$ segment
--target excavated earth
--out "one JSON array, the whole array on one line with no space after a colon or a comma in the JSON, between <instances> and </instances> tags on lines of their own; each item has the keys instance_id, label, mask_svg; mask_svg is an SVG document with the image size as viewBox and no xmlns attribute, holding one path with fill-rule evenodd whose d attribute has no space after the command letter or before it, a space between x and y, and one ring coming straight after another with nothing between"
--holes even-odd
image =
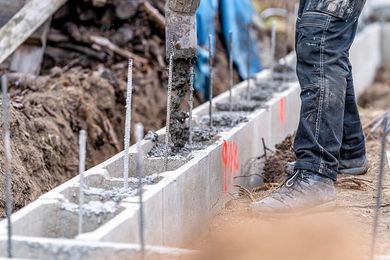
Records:
<instances>
[{"instance_id":1,"label":"excavated earth","mask_svg":"<svg viewBox=\"0 0 390 260\"><path fill-rule=\"evenodd\" d=\"M359 108L366 137L366 143L367 155L370 162L370 169L366 175L353 177L340 175L336 184L337 190L337 208L334 212L323 214L314 214L315 225L305 216L291 216L287 219L267 216L255 216L248 213L248 206L251 201L261 199L269 194L282 182L286 179L286 164L295 160L293 149L293 136L289 136L282 143L277 145L274 152L266 160L263 174L267 183L250 191L241 189L239 196L231 200L220 214L210 222L210 235L200 241L200 247L206 247L212 253L218 248L229 251L233 255L238 252L250 252L265 255L270 254L270 259L280 259L274 257L279 254L290 259L302 259L302 252L294 249L294 245L305 243L309 246L304 249L307 254L313 253L317 256L309 259L360 259L369 255L371 242L371 234L375 209L376 188L379 170L380 152L380 130L371 134L369 124L390 109L390 66L385 66L379 70L375 83L359 98ZM386 161L385 168L385 178L383 188L383 200L381 205L376 254L381 255L390 255L390 166ZM232 231L236 232L229 237L238 237L236 242L239 246L233 246L232 239L221 238L221 234ZM315 230L318 240L312 240ZM390 142L388 141L386 150L390 150ZM334 239L339 240L338 244L332 244ZM336 252L332 257L329 250ZM217 247L210 248L210 243Z\"/></svg>"}]
</instances>

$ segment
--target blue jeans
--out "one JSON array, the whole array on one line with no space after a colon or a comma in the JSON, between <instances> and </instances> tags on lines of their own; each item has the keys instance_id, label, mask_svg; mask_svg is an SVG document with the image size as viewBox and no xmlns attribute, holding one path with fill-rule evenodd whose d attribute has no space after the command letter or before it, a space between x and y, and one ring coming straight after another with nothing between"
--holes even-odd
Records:
<instances>
[{"instance_id":1,"label":"blue jeans","mask_svg":"<svg viewBox=\"0 0 390 260\"><path fill-rule=\"evenodd\" d=\"M297 158L295 169L308 170L330 178L336 181L338 170L338 163L340 159L345 160L359 158L365 155L365 142L360 119L355 99L352 69L349 59L349 50L355 37L358 23L358 19L365 4L365 0L301 0L297 22L296 37L297 73L301 88L301 108L300 121L297 131L294 147Z\"/></svg>"}]
</instances>

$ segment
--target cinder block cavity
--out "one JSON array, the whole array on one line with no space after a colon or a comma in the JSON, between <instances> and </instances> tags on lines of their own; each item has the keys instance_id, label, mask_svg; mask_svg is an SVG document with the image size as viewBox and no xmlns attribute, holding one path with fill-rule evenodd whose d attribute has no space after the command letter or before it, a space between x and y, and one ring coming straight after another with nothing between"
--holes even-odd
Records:
<instances>
[{"instance_id":1,"label":"cinder block cavity","mask_svg":"<svg viewBox=\"0 0 390 260\"><path fill-rule=\"evenodd\" d=\"M17 236L55 238L75 238L78 234L78 210L69 208L68 209L60 202L51 202L47 201L45 202L41 202L33 209L14 220L12 225L13 229L13 234ZM114 213L106 212L102 209L96 209L96 212L87 212L83 217L83 232L89 232L93 231L108 221L121 212L124 208L119 207Z\"/></svg>"}]
</instances>

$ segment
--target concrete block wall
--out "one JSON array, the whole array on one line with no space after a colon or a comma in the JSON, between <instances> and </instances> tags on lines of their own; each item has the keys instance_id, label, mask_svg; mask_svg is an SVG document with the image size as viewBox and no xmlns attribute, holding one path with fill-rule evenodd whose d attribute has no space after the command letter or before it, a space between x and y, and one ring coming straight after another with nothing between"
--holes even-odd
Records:
<instances>
[{"instance_id":1,"label":"concrete block wall","mask_svg":"<svg viewBox=\"0 0 390 260\"><path fill-rule=\"evenodd\" d=\"M381 34L382 29L381 25L376 23L368 26L362 32L358 34L352 47L350 51L350 59L352 64L355 89L357 96L361 95L367 87L369 87L374 80L376 73L378 69L382 63L382 41L382 32Z\"/></svg>"},{"instance_id":2,"label":"concrete block wall","mask_svg":"<svg viewBox=\"0 0 390 260\"><path fill-rule=\"evenodd\" d=\"M144 195L145 219L145 237L147 245L162 246L164 248L149 247L147 252L151 254L174 254L180 250L175 248L189 248L193 234L198 235L207 229L207 223L225 204L228 192L232 191L232 185L240 179L234 178L243 174L244 167L249 160L264 153L261 141L263 137L268 147L272 147L294 132L299 121L299 84L293 81L283 93L276 93L272 99L266 103L265 108L261 108L248 115L248 122L242 123L228 131L219 133L216 141L204 150L196 151L186 158L170 158L168 172L161 172L163 164L161 159L145 158L145 173L149 175L158 173L162 179L157 184L145 186ZM66 199L74 202L78 201L77 195L79 178L76 177L44 195L34 202L14 214L12 220L14 230L15 256L48 259L69 259L69 251L74 254L73 259L99 259L97 252L102 252L103 258L124 256L121 252L125 252L134 257L138 252L139 234L138 236L139 210L138 196L129 196L116 205L116 210L107 214L92 214L85 229L86 233L77 236L77 213L64 211L63 204ZM367 48L379 47L381 27L376 24L368 27L358 36L351 52L351 58L355 71L358 91L362 92L372 79L376 69L380 64L380 54L365 55L364 63L360 57ZM123 152L84 173L89 185L96 188L120 188L124 156ZM6 221L1 221L0 226L0 257L5 255ZM135 157L137 152L134 145L130 150L130 176L135 176ZM204 104L194 110L194 115L200 117L208 113L208 104ZM247 88L244 81L234 88L233 94L236 98ZM141 145L144 155L155 145L150 141L143 141ZM227 101L229 94L226 92L215 98L214 103ZM269 71L264 71L257 75L256 80L266 80L269 76ZM164 128L158 131L160 141L164 140ZM59 258L53 255L55 251L59 252ZM363 85L359 80L365 80Z\"/></svg>"}]
</instances>

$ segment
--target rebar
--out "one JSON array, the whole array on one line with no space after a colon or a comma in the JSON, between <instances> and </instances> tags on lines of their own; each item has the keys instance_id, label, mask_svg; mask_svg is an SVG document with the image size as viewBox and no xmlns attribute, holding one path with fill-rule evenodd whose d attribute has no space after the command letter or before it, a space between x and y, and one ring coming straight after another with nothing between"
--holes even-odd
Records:
<instances>
[{"instance_id":1,"label":"rebar","mask_svg":"<svg viewBox=\"0 0 390 260\"><path fill-rule=\"evenodd\" d=\"M126 104L126 112L125 125L124 146L124 160L123 171L124 185L124 189L128 189L129 164L129 151L130 145L131 131L131 127L132 93L132 78L133 60L129 58L128 67L128 78L127 83Z\"/></svg>"},{"instance_id":2,"label":"rebar","mask_svg":"<svg viewBox=\"0 0 390 260\"><path fill-rule=\"evenodd\" d=\"M83 229L82 230L83 222L83 212L82 207L84 203L84 175L85 169L86 149L86 141L87 137L86 132L85 130L81 130L79 134L79 209L78 230L78 234L81 234Z\"/></svg>"},{"instance_id":3,"label":"rebar","mask_svg":"<svg viewBox=\"0 0 390 260\"><path fill-rule=\"evenodd\" d=\"M385 117L383 123L383 130L381 144L381 151L380 156L381 154L380 163L380 168L379 172L377 185L376 204L372 234L371 253L371 259L374 259L376 244L377 238L377 234L379 222L380 210L382 203L383 183L386 152L386 146L388 131L388 122L389 118Z\"/></svg>"},{"instance_id":4,"label":"rebar","mask_svg":"<svg viewBox=\"0 0 390 260\"><path fill-rule=\"evenodd\" d=\"M275 64L276 46L276 23L274 20L272 23L271 44L271 67L272 77L273 79Z\"/></svg>"},{"instance_id":5,"label":"rebar","mask_svg":"<svg viewBox=\"0 0 390 260\"><path fill-rule=\"evenodd\" d=\"M191 66L190 71L191 78L190 82L189 91L189 103L188 101L189 107L189 144L191 150L193 142L192 123L193 104L194 86L194 68L195 67Z\"/></svg>"},{"instance_id":6,"label":"rebar","mask_svg":"<svg viewBox=\"0 0 390 260\"><path fill-rule=\"evenodd\" d=\"M233 80L233 36L232 32L229 32L229 47L228 45L229 51L229 67L228 71L229 83L229 111L232 112L232 96Z\"/></svg>"},{"instance_id":7,"label":"rebar","mask_svg":"<svg viewBox=\"0 0 390 260\"><path fill-rule=\"evenodd\" d=\"M288 53L289 37L289 26L288 28L290 16L289 6L289 2L287 0L286 2L286 6L285 6L287 14L285 18L285 38L286 36L284 43L284 48L285 54L283 60L284 58L284 65L287 66L287 57Z\"/></svg>"},{"instance_id":8,"label":"rebar","mask_svg":"<svg viewBox=\"0 0 390 260\"><path fill-rule=\"evenodd\" d=\"M251 55L250 57L251 50L250 52L251 47L250 38L251 28L251 24L248 24L246 29L246 34L247 52L247 83L246 98L249 99L250 99L249 92L250 92L251 76L250 68L251 62Z\"/></svg>"},{"instance_id":9,"label":"rebar","mask_svg":"<svg viewBox=\"0 0 390 260\"><path fill-rule=\"evenodd\" d=\"M173 69L173 63L174 53L173 42L172 45L172 50L169 59L168 79L167 100L167 110L166 121L165 142L165 149L164 168L166 172L168 169L168 158L170 150L169 142L170 138L170 128L171 108L171 103L172 89Z\"/></svg>"},{"instance_id":10,"label":"rebar","mask_svg":"<svg viewBox=\"0 0 390 260\"><path fill-rule=\"evenodd\" d=\"M137 156L136 171L138 178L138 184L139 200L140 206L139 227L139 233L140 243L142 258L143 260L145 247L144 228L144 216L143 195L143 163L144 165L143 158L144 160L143 155L141 144L141 142L143 138L144 132L144 128L142 124L141 123L137 123L135 127L136 134L137 150Z\"/></svg>"},{"instance_id":11,"label":"rebar","mask_svg":"<svg viewBox=\"0 0 390 260\"><path fill-rule=\"evenodd\" d=\"M213 39L212 34L209 34L209 76L209 127L211 128L213 127L212 108L213 102L212 104L213 96L213 89L214 85L213 78L214 77L213 72L213 51L212 53Z\"/></svg>"},{"instance_id":12,"label":"rebar","mask_svg":"<svg viewBox=\"0 0 390 260\"><path fill-rule=\"evenodd\" d=\"M8 87L8 81L6 75L1 76L2 95L3 94L2 100L3 106L3 136L5 155L5 169L6 173L5 178L5 202L7 222L7 256L12 259L12 231L11 216L13 208L12 203L13 205L12 190L12 178L11 159L12 161L11 152L10 130L9 115L9 110Z\"/></svg>"}]
</instances>

